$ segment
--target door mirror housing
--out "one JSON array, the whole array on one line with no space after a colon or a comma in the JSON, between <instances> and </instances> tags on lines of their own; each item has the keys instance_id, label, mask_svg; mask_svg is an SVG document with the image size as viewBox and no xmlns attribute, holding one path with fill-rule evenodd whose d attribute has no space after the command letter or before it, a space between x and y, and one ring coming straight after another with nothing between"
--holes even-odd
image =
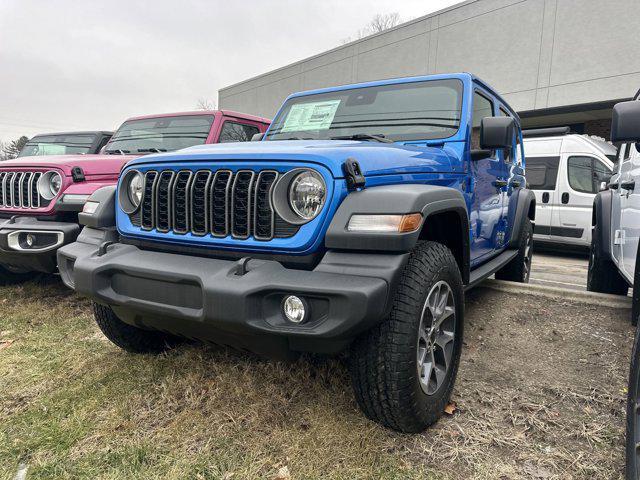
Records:
<instances>
[{"instance_id":1,"label":"door mirror housing","mask_svg":"<svg viewBox=\"0 0 640 480\"><path fill-rule=\"evenodd\" d=\"M640 101L629 101L616 104L613 109L611 132L611 141L615 143L618 142L640 142Z\"/></svg>"},{"instance_id":2,"label":"door mirror housing","mask_svg":"<svg viewBox=\"0 0 640 480\"><path fill-rule=\"evenodd\" d=\"M600 182L599 189L600 192L607 190L608 190L608 183L603 181L604 182Z\"/></svg>"},{"instance_id":3,"label":"door mirror housing","mask_svg":"<svg viewBox=\"0 0 640 480\"><path fill-rule=\"evenodd\" d=\"M253 135L251 139L252 142L261 141L264 137L265 133L257 133Z\"/></svg>"},{"instance_id":4,"label":"door mirror housing","mask_svg":"<svg viewBox=\"0 0 640 480\"><path fill-rule=\"evenodd\" d=\"M480 139L480 145L482 150L493 150L507 148L511 148L513 144L516 127L515 120L510 117L486 117L481 120Z\"/></svg>"}]
</instances>

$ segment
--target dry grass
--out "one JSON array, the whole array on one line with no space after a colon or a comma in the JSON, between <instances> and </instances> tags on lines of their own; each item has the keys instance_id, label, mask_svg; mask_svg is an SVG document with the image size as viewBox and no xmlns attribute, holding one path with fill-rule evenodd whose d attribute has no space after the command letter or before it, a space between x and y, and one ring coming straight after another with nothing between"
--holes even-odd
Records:
<instances>
[{"instance_id":1,"label":"dry grass","mask_svg":"<svg viewBox=\"0 0 640 480\"><path fill-rule=\"evenodd\" d=\"M187 346L160 357L128 355L109 344L95 327L86 303L54 282L0 288L0 479L11 479L22 461L29 466L28 478L161 478L244 479L285 477L284 466L293 479L339 479L370 478L401 479L617 478L621 476L624 388L631 333L623 312L605 312L568 303L549 303L483 290L471 293L468 300L466 343L455 399L458 411L421 435L398 435L366 420L356 408L345 367L339 360L275 363L210 347Z\"/></svg>"}]
</instances>

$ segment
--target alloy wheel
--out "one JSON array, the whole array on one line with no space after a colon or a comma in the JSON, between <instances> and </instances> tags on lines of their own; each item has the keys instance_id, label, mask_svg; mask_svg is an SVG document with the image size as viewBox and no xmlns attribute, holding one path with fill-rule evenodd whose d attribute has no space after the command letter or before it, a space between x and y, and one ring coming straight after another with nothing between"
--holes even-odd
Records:
<instances>
[{"instance_id":1,"label":"alloy wheel","mask_svg":"<svg viewBox=\"0 0 640 480\"><path fill-rule=\"evenodd\" d=\"M421 389L428 395L434 395L444 383L451 364L454 347L456 320L456 311L453 293L451 287L444 281L439 281L431 289L427 295L422 312L418 335L417 356L417 368Z\"/></svg>"}]
</instances>

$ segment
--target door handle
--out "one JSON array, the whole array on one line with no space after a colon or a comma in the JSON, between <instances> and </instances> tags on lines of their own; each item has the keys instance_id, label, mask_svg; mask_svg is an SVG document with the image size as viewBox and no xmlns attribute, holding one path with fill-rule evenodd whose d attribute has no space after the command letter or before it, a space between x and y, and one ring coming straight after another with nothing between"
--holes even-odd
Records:
<instances>
[{"instance_id":1,"label":"door handle","mask_svg":"<svg viewBox=\"0 0 640 480\"><path fill-rule=\"evenodd\" d=\"M497 188L502 188L508 185L508 182L505 180L495 180L493 183L493 185Z\"/></svg>"},{"instance_id":2,"label":"door handle","mask_svg":"<svg viewBox=\"0 0 640 480\"><path fill-rule=\"evenodd\" d=\"M512 187L515 188L519 188L521 186L521 182L519 181L512 181L511 184Z\"/></svg>"},{"instance_id":3,"label":"door handle","mask_svg":"<svg viewBox=\"0 0 640 480\"><path fill-rule=\"evenodd\" d=\"M626 190L633 191L635 187L635 180L630 180L632 181L621 182L620 184L620 188Z\"/></svg>"},{"instance_id":4,"label":"door handle","mask_svg":"<svg viewBox=\"0 0 640 480\"><path fill-rule=\"evenodd\" d=\"M542 203L548 203L550 199L550 195L549 192L544 192L542 195Z\"/></svg>"},{"instance_id":5,"label":"door handle","mask_svg":"<svg viewBox=\"0 0 640 480\"><path fill-rule=\"evenodd\" d=\"M561 200L562 204L568 204L569 200L569 194L568 192L564 192L561 197Z\"/></svg>"}]
</instances>

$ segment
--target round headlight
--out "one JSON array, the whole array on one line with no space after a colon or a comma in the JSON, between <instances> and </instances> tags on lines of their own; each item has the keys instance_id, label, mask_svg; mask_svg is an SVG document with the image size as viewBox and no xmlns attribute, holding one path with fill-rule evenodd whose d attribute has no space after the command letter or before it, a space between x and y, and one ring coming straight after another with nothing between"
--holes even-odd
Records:
<instances>
[{"instance_id":1,"label":"round headlight","mask_svg":"<svg viewBox=\"0 0 640 480\"><path fill-rule=\"evenodd\" d=\"M135 172L135 174L129 177L129 182L127 187L128 193L129 198L132 204L136 207L140 204L142 198L143 188L143 175L139 172Z\"/></svg>"},{"instance_id":2,"label":"round headlight","mask_svg":"<svg viewBox=\"0 0 640 480\"><path fill-rule=\"evenodd\" d=\"M143 196L144 184L144 178L142 173L132 168L124 173L121 178L120 184L117 190L118 201L122 210L129 215L133 214L139 207Z\"/></svg>"},{"instance_id":3,"label":"round headlight","mask_svg":"<svg viewBox=\"0 0 640 480\"><path fill-rule=\"evenodd\" d=\"M289 188L289 201L291 208L298 216L307 221L311 220L317 216L321 210L325 200L326 194L326 186L321 176L317 173L311 170L307 170L296 175L292 181Z\"/></svg>"},{"instance_id":4,"label":"round headlight","mask_svg":"<svg viewBox=\"0 0 640 480\"><path fill-rule=\"evenodd\" d=\"M60 192L62 184L62 179L61 175L57 172L53 171L49 171L42 175L38 181L38 185L37 186L40 196L46 200L51 200Z\"/></svg>"}]
</instances>

